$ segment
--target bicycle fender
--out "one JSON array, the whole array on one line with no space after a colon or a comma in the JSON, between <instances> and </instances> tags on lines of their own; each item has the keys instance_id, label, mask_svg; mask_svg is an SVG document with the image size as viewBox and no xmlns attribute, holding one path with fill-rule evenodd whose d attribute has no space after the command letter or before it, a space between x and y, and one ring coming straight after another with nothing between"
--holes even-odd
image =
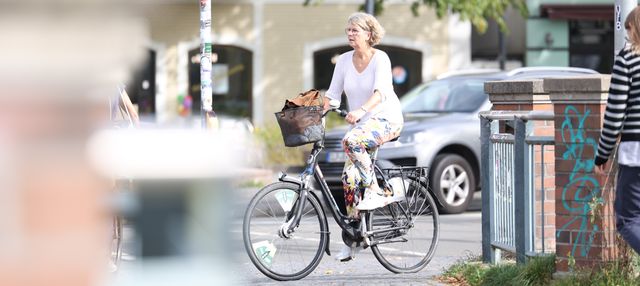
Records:
<instances>
[{"instance_id":1,"label":"bicycle fender","mask_svg":"<svg viewBox=\"0 0 640 286\"><path fill-rule=\"evenodd\" d=\"M288 175L284 173L281 173L279 176L279 181L282 182L286 182L295 184L301 187L303 186L303 182L298 178L291 176Z\"/></svg>"},{"instance_id":2,"label":"bicycle fender","mask_svg":"<svg viewBox=\"0 0 640 286\"><path fill-rule=\"evenodd\" d=\"M397 166L390 161L389 160L381 159L377 159L375 163L380 169L385 169L397 167Z\"/></svg>"}]
</instances>

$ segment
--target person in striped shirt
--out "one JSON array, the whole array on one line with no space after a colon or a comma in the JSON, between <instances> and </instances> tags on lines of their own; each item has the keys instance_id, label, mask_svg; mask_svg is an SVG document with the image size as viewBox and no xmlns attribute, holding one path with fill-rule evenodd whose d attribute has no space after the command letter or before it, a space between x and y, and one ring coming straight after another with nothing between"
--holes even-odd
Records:
<instances>
[{"instance_id":1,"label":"person in striped shirt","mask_svg":"<svg viewBox=\"0 0 640 286\"><path fill-rule=\"evenodd\" d=\"M616 224L617 230L621 235L637 253L640 253L640 8L636 7L628 15L625 22L628 38L628 44L616 55L611 77L611 81L599 144L594 163L596 174L604 176L607 162L619 138L618 157L619 170L614 207L616 215Z\"/></svg>"}]
</instances>

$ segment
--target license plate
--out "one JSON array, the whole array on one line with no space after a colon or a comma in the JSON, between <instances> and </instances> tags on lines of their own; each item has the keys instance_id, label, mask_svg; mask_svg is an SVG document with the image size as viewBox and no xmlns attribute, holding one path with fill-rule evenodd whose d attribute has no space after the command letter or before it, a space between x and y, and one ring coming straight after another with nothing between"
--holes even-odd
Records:
<instances>
[{"instance_id":1,"label":"license plate","mask_svg":"<svg viewBox=\"0 0 640 286\"><path fill-rule=\"evenodd\" d=\"M327 162L333 163L336 162L345 162L347 158L346 153L342 152L327 152Z\"/></svg>"}]
</instances>

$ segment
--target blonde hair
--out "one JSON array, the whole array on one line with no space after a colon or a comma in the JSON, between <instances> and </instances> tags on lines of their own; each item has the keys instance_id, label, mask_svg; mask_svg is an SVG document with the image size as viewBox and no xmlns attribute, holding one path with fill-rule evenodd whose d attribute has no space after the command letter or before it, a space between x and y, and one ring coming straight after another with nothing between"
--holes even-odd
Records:
<instances>
[{"instance_id":1,"label":"blonde hair","mask_svg":"<svg viewBox=\"0 0 640 286\"><path fill-rule=\"evenodd\" d=\"M385 31L376 18L369 14L364 13L360 12L357 12L350 15L348 19L347 23L351 25L356 25L366 31L371 33L370 39L368 41L368 45L373 46L378 45L384 36Z\"/></svg>"},{"instance_id":2,"label":"blonde hair","mask_svg":"<svg viewBox=\"0 0 640 286\"><path fill-rule=\"evenodd\" d=\"M640 6L637 6L628 14L624 24L628 34L628 40L631 47L630 48L633 53L640 54Z\"/></svg>"}]
</instances>

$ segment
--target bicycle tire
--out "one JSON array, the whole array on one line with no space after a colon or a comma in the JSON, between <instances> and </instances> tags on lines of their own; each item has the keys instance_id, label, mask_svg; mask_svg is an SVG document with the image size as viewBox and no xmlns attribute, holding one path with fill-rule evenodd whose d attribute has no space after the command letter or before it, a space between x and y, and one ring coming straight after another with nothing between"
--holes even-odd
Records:
<instances>
[{"instance_id":1,"label":"bicycle tire","mask_svg":"<svg viewBox=\"0 0 640 286\"><path fill-rule=\"evenodd\" d=\"M407 242L394 242L387 244L376 244L371 246L373 254L376 258L385 268L394 273L414 273L423 269L432 259L438 244L439 236L439 214L434 200L428 191L428 186L417 178L408 178L410 182L406 192L408 199L404 201L393 203L383 208L369 212L367 222L367 226L368 230L374 230L376 224L384 226L380 228L392 226L390 224L398 224L399 219L393 218L393 214L401 213L400 207L404 208L412 213L414 227L408 230L404 234L399 231L377 234L384 236L382 239L407 239ZM425 253L422 249L412 250L400 250L392 247L397 247L402 243L413 242L406 238L409 234L413 234L428 226L433 226L433 231L426 230L424 235L431 240ZM408 257L415 256L416 262L402 262L404 256ZM424 241L420 238L418 246L424 245ZM390 219L384 219L384 215L392 217ZM420 222L416 222L416 218L422 218ZM423 224L422 228L418 223Z\"/></svg>"},{"instance_id":2,"label":"bicycle tire","mask_svg":"<svg viewBox=\"0 0 640 286\"><path fill-rule=\"evenodd\" d=\"M292 238L283 238L278 235L281 226L292 215L292 211L285 211L286 207L293 211L299 202L299 186L295 184L286 182L276 182L265 187L258 192L251 201L245 213L243 224L243 237L245 249L250 259L257 269L267 276L275 280L282 281L299 280L310 274L318 265L327 246L329 238L327 221L321 205L313 195L308 194L300 225L293 234ZM294 199L288 204L283 204L279 197L278 191L283 191L285 195ZM291 254L289 260L285 262L287 251L294 251L299 250L295 263L291 261ZM298 270L284 271L280 270L287 265L292 266L300 266ZM306 262L302 251L310 250L311 254ZM271 216L271 219L261 218L257 215ZM269 207L261 210L265 202ZM317 220L317 228L311 225ZM311 242L310 246L302 246ZM270 242L267 238L271 238Z\"/></svg>"}]
</instances>

